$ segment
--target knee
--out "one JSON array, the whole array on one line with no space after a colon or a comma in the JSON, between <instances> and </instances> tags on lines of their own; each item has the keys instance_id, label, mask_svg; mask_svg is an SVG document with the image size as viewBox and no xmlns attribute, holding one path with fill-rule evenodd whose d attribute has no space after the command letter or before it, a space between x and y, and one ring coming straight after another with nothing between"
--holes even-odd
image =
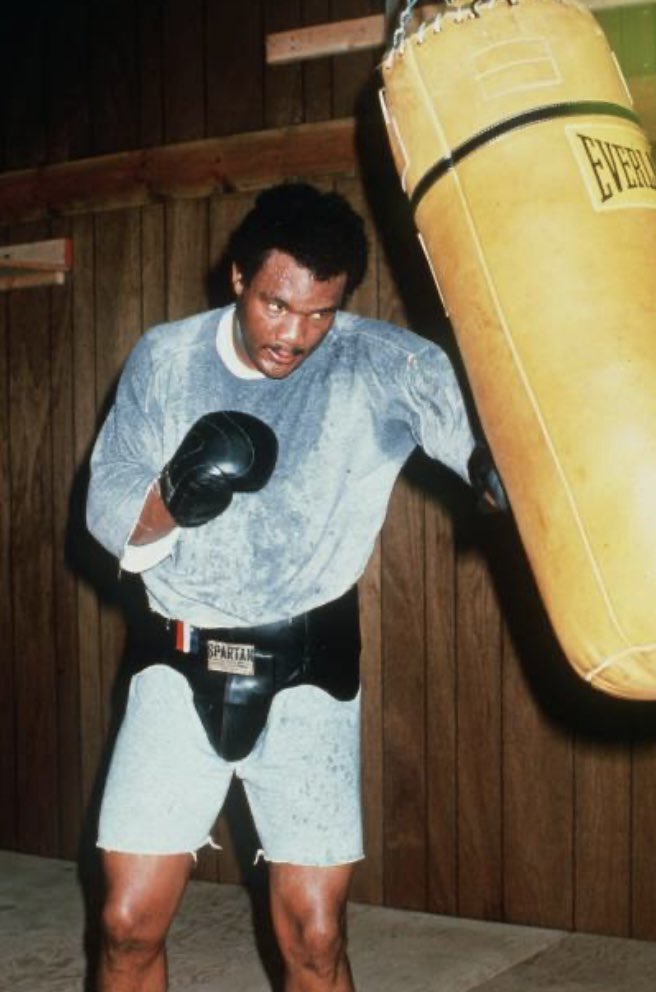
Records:
<instances>
[{"instance_id":1,"label":"knee","mask_svg":"<svg viewBox=\"0 0 656 992\"><path fill-rule=\"evenodd\" d=\"M156 921L146 908L132 904L128 901L109 901L104 908L101 924L104 950L108 957L115 960L129 958L136 960L148 961L159 953L164 944L166 933L162 932Z\"/></svg>"},{"instance_id":2,"label":"knee","mask_svg":"<svg viewBox=\"0 0 656 992\"><path fill-rule=\"evenodd\" d=\"M288 968L293 971L306 971L329 982L334 980L346 954L346 937L344 920L340 918L313 916L309 914L302 917L289 917L279 929L279 939L281 952Z\"/></svg>"}]
</instances>

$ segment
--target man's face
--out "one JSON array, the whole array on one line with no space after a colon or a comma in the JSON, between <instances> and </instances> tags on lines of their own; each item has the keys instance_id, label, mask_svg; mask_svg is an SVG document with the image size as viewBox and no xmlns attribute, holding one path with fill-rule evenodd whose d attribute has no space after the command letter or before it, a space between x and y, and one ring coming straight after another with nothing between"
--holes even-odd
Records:
<instances>
[{"instance_id":1,"label":"man's face","mask_svg":"<svg viewBox=\"0 0 656 992\"><path fill-rule=\"evenodd\" d=\"M346 272L321 282L310 272L285 253L274 249L249 284L245 283L239 270L233 264L232 281L237 298L237 313L240 331L235 341L238 354L245 364L271 378L280 379L290 375L320 344L332 326L336 312L343 299L347 277Z\"/></svg>"}]
</instances>

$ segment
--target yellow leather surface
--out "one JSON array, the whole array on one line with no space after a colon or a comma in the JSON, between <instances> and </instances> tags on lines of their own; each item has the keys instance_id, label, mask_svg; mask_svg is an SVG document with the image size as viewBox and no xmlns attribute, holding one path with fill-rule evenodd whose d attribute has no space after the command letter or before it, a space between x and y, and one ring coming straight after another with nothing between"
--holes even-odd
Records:
<instances>
[{"instance_id":1,"label":"yellow leather surface","mask_svg":"<svg viewBox=\"0 0 656 992\"><path fill-rule=\"evenodd\" d=\"M638 124L609 114L581 112L508 131L456 162L420 200L415 219L460 347L484 429L505 484L521 536L553 627L573 668L599 689L625 698L656 698L656 179L646 137ZM448 11L435 32L430 24L386 60L383 70L385 103L392 151L409 196L428 169L464 142L497 123L539 107L579 101L631 106L629 94L600 27L587 9L567 0L523 0L480 6L478 17Z\"/></svg>"}]
</instances>

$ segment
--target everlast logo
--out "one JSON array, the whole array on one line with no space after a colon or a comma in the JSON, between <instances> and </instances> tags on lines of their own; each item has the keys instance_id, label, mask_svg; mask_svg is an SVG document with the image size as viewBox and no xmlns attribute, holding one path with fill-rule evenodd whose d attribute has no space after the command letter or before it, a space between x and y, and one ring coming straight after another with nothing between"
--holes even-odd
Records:
<instances>
[{"instance_id":1,"label":"everlast logo","mask_svg":"<svg viewBox=\"0 0 656 992\"><path fill-rule=\"evenodd\" d=\"M639 206L656 207L656 173L646 138L638 131L623 125L589 125L584 129L567 127L568 136L594 205L598 209L606 209L610 207Z\"/></svg>"}]
</instances>

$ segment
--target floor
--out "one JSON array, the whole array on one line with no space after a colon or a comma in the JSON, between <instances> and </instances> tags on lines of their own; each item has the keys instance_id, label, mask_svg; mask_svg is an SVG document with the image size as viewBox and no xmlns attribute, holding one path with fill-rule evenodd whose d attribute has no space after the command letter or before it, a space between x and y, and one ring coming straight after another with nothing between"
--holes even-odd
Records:
<instances>
[{"instance_id":1,"label":"floor","mask_svg":"<svg viewBox=\"0 0 656 992\"><path fill-rule=\"evenodd\" d=\"M656 992L656 943L567 933L559 931L480 922L353 904L349 912L350 953L358 992L593 992ZM91 992L92 984L86 979L88 954L94 941L85 931L85 910L75 864L6 852L0 852L0 988L20 992ZM169 941L171 992L269 992L280 987L266 934L255 937L253 902L245 888L194 881L190 885Z\"/></svg>"}]
</instances>

